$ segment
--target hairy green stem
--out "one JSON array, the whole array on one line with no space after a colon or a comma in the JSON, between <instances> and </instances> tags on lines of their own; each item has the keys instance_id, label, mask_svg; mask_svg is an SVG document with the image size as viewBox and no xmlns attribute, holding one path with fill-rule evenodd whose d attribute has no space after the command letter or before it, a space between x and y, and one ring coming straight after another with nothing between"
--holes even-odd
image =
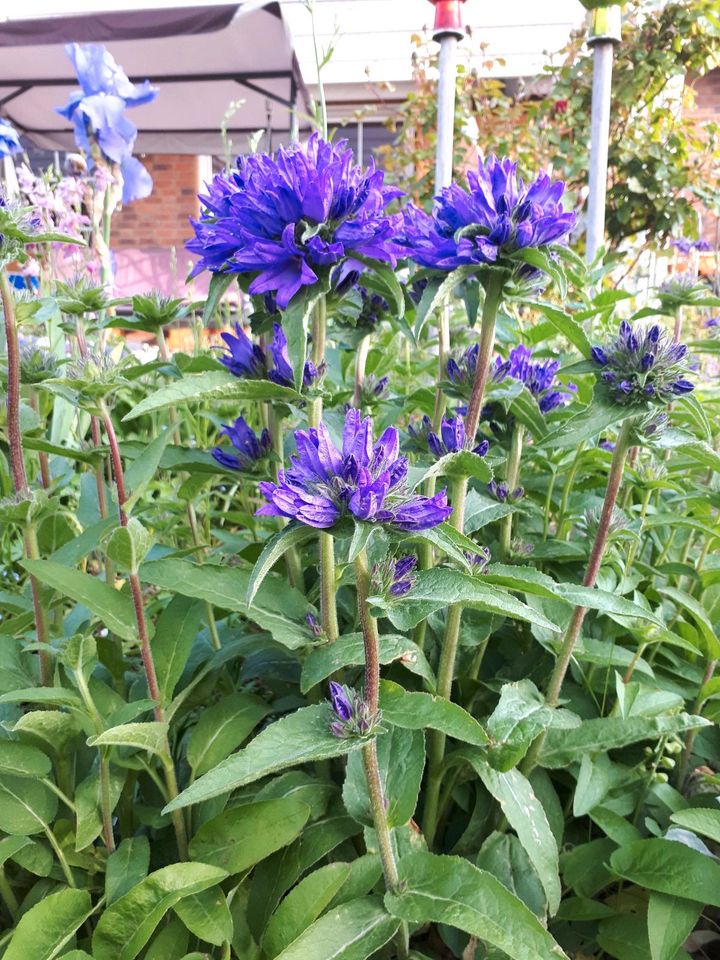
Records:
<instances>
[{"instance_id":1,"label":"hairy green stem","mask_svg":"<svg viewBox=\"0 0 720 960\"><path fill-rule=\"evenodd\" d=\"M584 450L584 442L581 442L578 446L565 482L562 493L557 525L557 535L559 539L569 539L570 529L569 524L566 531L566 521L569 498L579 466L581 457Z\"/></svg>"},{"instance_id":2,"label":"hairy green stem","mask_svg":"<svg viewBox=\"0 0 720 960\"><path fill-rule=\"evenodd\" d=\"M380 643L376 620L370 612L368 601L370 586L370 576L366 552L362 549L355 561L358 610L364 642L365 665L364 698L370 715L374 716L378 711L379 704L380 654L379 647ZM388 822L383 787L377 758L376 741L372 741L362 748L362 757L386 888L391 892L397 892L400 884L391 832ZM407 929L401 932L398 948L400 957L407 957Z\"/></svg>"},{"instance_id":3,"label":"hairy green stem","mask_svg":"<svg viewBox=\"0 0 720 960\"><path fill-rule=\"evenodd\" d=\"M138 634L141 655L150 698L155 702L154 715L157 722L165 723L164 709L148 633L144 610L141 583L137 572L131 570L128 575ZM118 502L119 523L125 528L128 524L128 520L125 510L126 497L123 465L117 438L109 411L103 401L101 405L101 413L109 445ZM183 814L181 810L176 810L171 814L175 831L180 858L186 861L188 854L187 833ZM165 748L166 754L163 763L168 794L171 799L177 798L179 792L168 739L166 734Z\"/></svg>"},{"instance_id":4,"label":"hairy green stem","mask_svg":"<svg viewBox=\"0 0 720 960\"><path fill-rule=\"evenodd\" d=\"M15 310L15 303L5 271L0 265L0 298L2 302L7 352L7 380L6 411L8 442L10 450L10 467L15 493L18 498L27 499L31 495L25 467L20 416L20 357ZM44 647L49 639L46 611L40 596L40 586L35 577L30 575L30 583L37 638L39 645L39 667L41 684L46 687L52 683L52 662ZM25 557L31 560L40 558L34 520L31 512L24 531Z\"/></svg>"},{"instance_id":5,"label":"hairy green stem","mask_svg":"<svg viewBox=\"0 0 720 960\"><path fill-rule=\"evenodd\" d=\"M509 494L518 487L524 432L524 426L516 421L513 428L506 472L506 482ZM502 564L509 557L512 534L513 513L509 512L501 521L499 545L499 559Z\"/></svg>"},{"instance_id":6,"label":"hairy green stem","mask_svg":"<svg viewBox=\"0 0 720 960\"><path fill-rule=\"evenodd\" d=\"M215 650L221 650L221 643L218 632L213 607L209 601L205 600L204 605L207 624L211 639L212 644ZM204 555L207 549L201 547L202 542L199 533L196 512L192 501L188 500L187 507L187 511L189 526L193 540L196 546L201 548Z\"/></svg>"},{"instance_id":7,"label":"hairy green stem","mask_svg":"<svg viewBox=\"0 0 720 960\"><path fill-rule=\"evenodd\" d=\"M620 489L625 464L630 447L634 421L630 418L623 422L618 435L609 473L604 500L596 534L589 558L583 583L584 587L591 587L595 585L609 537L612 517ZM546 698L548 705L554 708L558 705L562 687L588 609L578 604L574 609L569 625L565 633L559 653L549 682ZM527 776L536 765L545 737L544 732L536 738L523 764L523 771Z\"/></svg>"},{"instance_id":8,"label":"hairy green stem","mask_svg":"<svg viewBox=\"0 0 720 960\"><path fill-rule=\"evenodd\" d=\"M339 638L339 632L336 599L336 579L334 541L333 535L322 531L319 534L320 572L320 605L322 626L327 640L333 642Z\"/></svg>"},{"instance_id":9,"label":"hairy green stem","mask_svg":"<svg viewBox=\"0 0 720 960\"><path fill-rule=\"evenodd\" d=\"M502 297L505 278L505 273L498 271L491 271L487 283L483 308L479 341L479 347L474 380L465 421L466 436L473 442L477 432L494 346L497 311Z\"/></svg>"},{"instance_id":10,"label":"hairy green stem","mask_svg":"<svg viewBox=\"0 0 720 960\"><path fill-rule=\"evenodd\" d=\"M327 337L327 309L325 296L321 296L314 308L312 330L312 361L318 369L324 361ZM310 402L309 409L309 427L317 428L322 418L323 402L320 396Z\"/></svg>"},{"instance_id":11,"label":"hairy green stem","mask_svg":"<svg viewBox=\"0 0 720 960\"><path fill-rule=\"evenodd\" d=\"M430 730L428 734L428 771L423 818L423 830L428 847L432 848L438 823L440 794L442 782L442 766L445 752L446 738L445 734L436 730ZM450 605L447 614L438 670L437 694L445 699L450 700L459 640L462 611L462 603ZM453 514L451 520L456 529L462 531L468 483L467 477L460 477L454 481L452 489Z\"/></svg>"}]
</instances>

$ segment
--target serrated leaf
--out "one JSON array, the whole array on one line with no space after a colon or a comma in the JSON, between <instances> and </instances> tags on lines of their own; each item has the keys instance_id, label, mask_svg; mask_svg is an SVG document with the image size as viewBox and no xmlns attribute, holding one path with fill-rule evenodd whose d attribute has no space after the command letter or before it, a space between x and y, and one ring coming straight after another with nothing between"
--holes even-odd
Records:
<instances>
[{"instance_id":1,"label":"serrated leaf","mask_svg":"<svg viewBox=\"0 0 720 960\"><path fill-rule=\"evenodd\" d=\"M107 557L123 570L132 573L137 573L139 566L154 544L154 538L141 522L134 517L130 517L126 526L117 527L112 533L107 542L106 547Z\"/></svg>"},{"instance_id":2,"label":"serrated leaf","mask_svg":"<svg viewBox=\"0 0 720 960\"><path fill-rule=\"evenodd\" d=\"M26 570L40 581L85 607L113 633L126 640L132 641L137 639L137 630L134 611L130 597L119 592L95 577L67 567L50 560L26 560L21 562Z\"/></svg>"},{"instance_id":3,"label":"serrated leaf","mask_svg":"<svg viewBox=\"0 0 720 960\"><path fill-rule=\"evenodd\" d=\"M358 748L368 740L342 739L335 738L330 731L331 712L328 704L319 704L300 709L267 727L242 750L227 759L193 783L165 808L167 812L224 794L279 770L311 761L341 756Z\"/></svg>"},{"instance_id":4,"label":"serrated leaf","mask_svg":"<svg viewBox=\"0 0 720 960\"><path fill-rule=\"evenodd\" d=\"M293 841L299 835L309 818L310 808L300 800L289 796L246 804L228 809L202 825L191 840L190 853L193 858L221 868L231 874L241 873Z\"/></svg>"},{"instance_id":5,"label":"serrated leaf","mask_svg":"<svg viewBox=\"0 0 720 960\"><path fill-rule=\"evenodd\" d=\"M459 705L443 698L426 693L406 691L398 684L383 679L380 690L380 706L385 720L392 725L408 729L435 729L464 743L476 746L486 746L490 740L479 722Z\"/></svg>"},{"instance_id":6,"label":"serrated leaf","mask_svg":"<svg viewBox=\"0 0 720 960\"><path fill-rule=\"evenodd\" d=\"M514 960L567 960L566 955L534 914L495 877L460 857L435 855L421 851L405 856L399 863L402 886L399 892L386 894L385 903L390 913L410 923L446 923L498 948Z\"/></svg>"},{"instance_id":7,"label":"serrated leaf","mask_svg":"<svg viewBox=\"0 0 720 960\"><path fill-rule=\"evenodd\" d=\"M143 399L123 418L124 422L169 406L187 403L206 403L211 400L244 400L285 402L290 404L299 402L300 398L296 391L267 380L257 380L236 378L226 371L213 370L197 374L190 374L161 388Z\"/></svg>"},{"instance_id":8,"label":"serrated leaf","mask_svg":"<svg viewBox=\"0 0 720 960\"><path fill-rule=\"evenodd\" d=\"M153 872L105 910L99 918L92 940L92 949L95 960L134 960L150 938L164 915L184 897L201 892L221 882L227 875L224 871L205 863L176 863Z\"/></svg>"},{"instance_id":9,"label":"serrated leaf","mask_svg":"<svg viewBox=\"0 0 720 960\"><path fill-rule=\"evenodd\" d=\"M67 888L47 895L23 914L14 932L4 956L5 960L53 960L60 955L63 948L72 938L77 930L93 911L90 893L86 890L76 890Z\"/></svg>"},{"instance_id":10,"label":"serrated leaf","mask_svg":"<svg viewBox=\"0 0 720 960\"><path fill-rule=\"evenodd\" d=\"M274 565L290 548L297 546L318 535L312 528L302 524L296 524L290 523L271 537L266 543L260 555L253 568L248 584L246 600L247 606L251 607L256 594L263 581Z\"/></svg>"},{"instance_id":11,"label":"serrated leaf","mask_svg":"<svg viewBox=\"0 0 720 960\"><path fill-rule=\"evenodd\" d=\"M167 753L167 724L163 722L150 721L142 723L126 723L108 729L96 736L88 738L87 744L94 747L105 746L128 747L145 750L153 754L162 755Z\"/></svg>"}]
</instances>

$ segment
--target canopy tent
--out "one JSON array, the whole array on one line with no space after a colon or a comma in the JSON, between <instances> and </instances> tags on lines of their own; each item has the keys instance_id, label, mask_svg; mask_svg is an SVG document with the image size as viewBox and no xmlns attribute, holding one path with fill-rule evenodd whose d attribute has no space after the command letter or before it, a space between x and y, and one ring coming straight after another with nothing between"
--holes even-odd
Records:
<instances>
[{"instance_id":1,"label":"canopy tent","mask_svg":"<svg viewBox=\"0 0 720 960\"><path fill-rule=\"evenodd\" d=\"M0 115L6 116L25 137L41 148L68 150L75 148L72 126L54 110L65 103L78 84L63 45L68 42L103 42L133 81L149 80L161 89L156 102L133 108L131 120L138 126L137 152L156 153L222 154L224 150L220 129L231 103L243 100L230 119L226 133L237 138L265 128L268 142L288 141L296 114L308 110L307 94L278 2L261 5L254 1L110 12L100 14L60 16L0 22Z\"/></svg>"}]
</instances>

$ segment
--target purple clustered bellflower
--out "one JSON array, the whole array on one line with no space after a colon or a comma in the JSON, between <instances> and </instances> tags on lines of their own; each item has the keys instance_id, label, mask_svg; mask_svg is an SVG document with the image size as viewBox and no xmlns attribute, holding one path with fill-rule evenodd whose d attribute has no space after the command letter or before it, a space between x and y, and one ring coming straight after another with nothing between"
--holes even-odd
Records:
<instances>
[{"instance_id":1,"label":"purple clustered bellflower","mask_svg":"<svg viewBox=\"0 0 720 960\"><path fill-rule=\"evenodd\" d=\"M330 724L330 732L339 739L368 736L380 721L381 717L379 712L373 715L370 712L367 704L357 692L334 681L330 681L329 686L330 702L334 718Z\"/></svg>"},{"instance_id":2,"label":"purple clustered bellflower","mask_svg":"<svg viewBox=\"0 0 720 960\"><path fill-rule=\"evenodd\" d=\"M489 447L489 441L485 439L475 446L471 446L473 441L466 436L463 415L457 414L456 416L442 419L439 435L432 431L427 434L427 443L431 453L438 458L451 453L469 450L481 457L487 454Z\"/></svg>"},{"instance_id":3,"label":"purple clustered bellflower","mask_svg":"<svg viewBox=\"0 0 720 960\"><path fill-rule=\"evenodd\" d=\"M241 416L239 416L232 425L223 425L220 434L226 436L229 440L235 453L230 453L226 446L216 446L212 452L214 459L222 466L230 470L249 471L253 469L257 463L267 457L271 449L271 437L268 429L263 429L259 437Z\"/></svg>"},{"instance_id":4,"label":"purple clustered bellflower","mask_svg":"<svg viewBox=\"0 0 720 960\"><path fill-rule=\"evenodd\" d=\"M195 233L186 248L200 257L193 274L208 268L211 272L251 274L250 295L274 292L279 308L284 310L302 287L313 286L356 254L395 264L393 241L397 217L385 212L389 203L403 194L398 189L384 185L384 174L371 163L367 170L353 163L352 153L345 140L333 145L313 134L306 145L295 144L280 148L274 155L258 154L238 158L235 170L217 175L201 199L203 210L199 220L193 222Z\"/></svg>"},{"instance_id":5,"label":"purple clustered bellflower","mask_svg":"<svg viewBox=\"0 0 720 960\"><path fill-rule=\"evenodd\" d=\"M76 140L79 146L91 156L94 143L109 161L119 164L123 180L123 202L127 203L151 195L153 183L148 171L132 153L138 129L125 116L125 109L152 102L158 96L158 90L147 81L139 85L133 84L103 45L70 43L64 48L74 67L82 90L72 92L66 105L56 111L74 124Z\"/></svg>"},{"instance_id":6,"label":"purple clustered bellflower","mask_svg":"<svg viewBox=\"0 0 720 960\"><path fill-rule=\"evenodd\" d=\"M624 320L620 324L618 335L608 345L592 347L591 358L601 370L600 378L615 401L624 405L651 402L665 404L677 397L693 392L694 384L687 378L691 367L687 346L672 340L668 333L657 324L646 326L639 322L632 324Z\"/></svg>"},{"instance_id":7,"label":"purple clustered bellflower","mask_svg":"<svg viewBox=\"0 0 720 960\"><path fill-rule=\"evenodd\" d=\"M672 246L681 254L687 256L694 250L701 252L706 252L712 249L711 245L708 241L701 239L694 241L686 237L680 237L670 241Z\"/></svg>"},{"instance_id":8,"label":"purple clustered bellflower","mask_svg":"<svg viewBox=\"0 0 720 960\"><path fill-rule=\"evenodd\" d=\"M575 224L575 214L564 210L561 200L565 185L542 173L528 186L517 175L517 164L506 158L501 160L492 155L485 161L480 160L477 172L469 171L467 175L468 190L455 183L443 189L436 199L431 216L411 204L403 211L404 231L398 242L399 249L422 267L446 270L468 265L497 264L519 249L565 243Z\"/></svg>"},{"instance_id":9,"label":"purple clustered bellflower","mask_svg":"<svg viewBox=\"0 0 720 960\"><path fill-rule=\"evenodd\" d=\"M234 335L228 332L220 334L227 347L227 351L219 359L232 374L238 377L252 379L268 379L280 385L290 387L294 385L293 374L287 351L287 340L280 323L273 324L273 337L269 349L270 357L244 333L240 324L236 322ZM310 361L306 361L304 369L303 386L308 387L318 378L318 368Z\"/></svg>"},{"instance_id":10,"label":"purple clustered bellflower","mask_svg":"<svg viewBox=\"0 0 720 960\"><path fill-rule=\"evenodd\" d=\"M389 557L373 566L371 577L373 593L391 600L405 596L413 587L417 579L415 572L417 565L417 559L415 555L410 554L400 557Z\"/></svg>"},{"instance_id":11,"label":"purple clustered bellflower","mask_svg":"<svg viewBox=\"0 0 720 960\"><path fill-rule=\"evenodd\" d=\"M493 380L498 383L509 377L522 382L535 399L541 412L546 414L571 400L577 388L570 383L562 390L563 385L557 381L556 375L560 367L560 362L556 360L532 361L532 351L520 343L510 351L508 359L503 361L499 356L495 360L493 370Z\"/></svg>"},{"instance_id":12,"label":"purple clustered bellflower","mask_svg":"<svg viewBox=\"0 0 720 960\"><path fill-rule=\"evenodd\" d=\"M371 417L362 419L359 410L352 408L346 414L341 451L335 446L324 423L320 423L317 429L295 431L297 454L291 457L291 465L287 472L279 472L278 483L266 482L260 483L260 491L268 502L257 511L258 515L287 517L316 528L330 528L346 515L362 521L384 523L408 532L431 528L445 521L452 512L444 490L429 498L409 492L406 483L408 467L407 458L399 456L399 436L396 428L388 427L374 443Z\"/></svg>"}]
</instances>

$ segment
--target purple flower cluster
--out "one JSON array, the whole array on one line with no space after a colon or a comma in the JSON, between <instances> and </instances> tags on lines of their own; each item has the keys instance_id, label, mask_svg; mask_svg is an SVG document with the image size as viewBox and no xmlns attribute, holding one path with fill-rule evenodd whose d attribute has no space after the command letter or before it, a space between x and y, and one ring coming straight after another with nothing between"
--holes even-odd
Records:
<instances>
[{"instance_id":1,"label":"purple flower cluster","mask_svg":"<svg viewBox=\"0 0 720 960\"><path fill-rule=\"evenodd\" d=\"M483 574L491 561L491 553L489 547L483 546L478 548L478 552L474 553L466 552L465 555L472 568L473 574Z\"/></svg>"},{"instance_id":2,"label":"purple flower cluster","mask_svg":"<svg viewBox=\"0 0 720 960\"><path fill-rule=\"evenodd\" d=\"M479 345L476 343L462 352L456 357L450 357L446 364L446 372L449 380L458 391L464 394L471 391L475 376L479 351Z\"/></svg>"},{"instance_id":3,"label":"purple flower cluster","mask_svg":"<svg viewBox=\"0 0 720 960\"><path fill-rule=\"evenodd\" d=\"M320 423L317 429L295 431L297 454L291 457L291 465L287 473L281 472L277 483L265 482L260 484L261 492L268 502L257 511L258 515L287 517L316 528L329 528L347 514L358 520L389 524L399 529L410 532L431 528L446 520L452 512L444 490L429 498L409 492L406 483L408 466L406 458L399 456L399 431L389 426L374 443L371 417L362 419L359 410L352 408L346 414L341 451L335 446L324 423Z\"/></svg>"},{"instance_id":4,"label":"purple flower cluster","mask_svg":"<svg viewBox=\"0 0 720 960\"><path fill-rule=\"evenodd\" d=\"M343 739L356 736L361 737L369 735L382 719L380 713L370 714L368 706L358 693L345 686L330 680L329 689L331 706L335 718L330 724L330 732L338 738Z\"/></svg>"},{"instance_id":5,"label":"purple flower cluster","mask_svg":"<svg viewBox=\"0 0 720 960\"><path fill-rule=\"evenodd\" d=\"M241 328L240 323L235 323L235 335L228 332L220 334L229 350L221 356L220 360L234 376L252 379L261 379L266 378L282 386L292 387L294 383L292 370L287 349L287 340L280 323L273 324L273 338L269 347L270 359L259 345L253 343ZM308 360L304 366L303 386L307 388L318 378L318 368Z\"/></svg>"},{"instance_id":6,"label":"purple flower cluster","mask_svg":"<svg viewBox=\"0 0 720 960\"><path fill-rule=\"evenodd\" d=\"M501 502L515 502L523 498L525 492L523 487L519 486L510 491L508 487L504 482L499 482L492 480L487 485L488 492L494 497Z\"/></svg>"},{"instance_id":7,"label":"purple flower cluster","mask_svg":"<svg viewBox=\"0 0 720 960\"><path fill-rule=\"evenodd\" d=\"M511 350L507 360L503 361L499 356L494 361L493 378L495 382L500 382L509 377L522 382L537 401L540 411L545 414L570 401L577 389L574 384L568 384L566 389L557 389L564 386L557 381L556 375L560 367L560 362L556 360L532 361L532 351L520 343Z\"/></svg>"},{"instance_id":8,"label":"purple flower cluster","mask_svg":"<svg viewBox=\"0 0 720 960\"><path fill-rule=\"evenodd\" d=\"M468 265L496 264L520 249L565 242L575 224L575 214L564 210L561 200L564 190L563 182L554 182L543 172L528 187L517 175L517 164L491 155L486 162L479 161L477 173L471 171L467 173L468 190L454 183L436 197L433 212L429 215L411 204L403 212L405 226L397 247L422 267L449 270Z\"/></svg>"},{"instance_id":9,"label":"purple flower cluster","mask_svg":"<svg viewBox=\"0 0 720 960\"><path fill-rule=\"evenodd\" d=\"M682 237L671 240L671 244L678 253L687 256L694 250L701 252L706 252L712 249L711 244L705 240L701 239L694 241L689 238Z\"/></svg>"},{"instance_id":10,"label":"purple flower cluster","mask_svg":"<svg viewBox=\"0 0 720 960\"><path fill-rule=\"evenodd\" d=\"M690 393L694 388L694 384L686 378L690 367L687 347L672 340L659 325L644 326L640 321L632 325L624 320L620 324L618 336L606 346L593 346L591 353L592 359L601 369L600 378L615 401L624 405L651 402L666 404L678 396Z\"/></svg>"},{"instance_id":11,"label":"purple flower cluster","mask_svg":"<svg viewBox=\"0 0 720 960\"><path fill-rule=\"evenodd\" d=\"M458 452L470 449L479 456L485 456L489 448L489 440L483 439L480 443L473 447L473 439L467 438L463 417L459 414L450 418L443 417L439 436L434 432L429 432L427 436L427 443L431 453L438 458L450 453Z\"/></svg>"},{"instance_id":12,"label":"purple flower cluster","mask_svg":"<svg viewBox=\"0 0 720 960\"><path fill-rule=\"evenodd\" d=\"M105 47L99 44L85 44L69 43L64 49L72 62L82 89L72 93L66 106L57 109L57 113L74 123L76 142L90 156L94 142L108 161L119 164L123 180L123 203L149 196L152 190L152 179L142 164L132 154L138 128L123 115L126 109L153 101L159 92L147 80L139 86L132 83Z\"/></svg>"},{"instance_id":13,"label":"purple flower cluster","mask_svg":"<svg viewBox=\"0 0 720 960\"><path fill-rule=\"evenodd\" d=\"M15 129L6 119L0 117L0 158L6 156L11 156L22 151L22 147Z\"/></svg>"},{"instance_id":14,"label":"purple flower cluster","mask_svg":"<svg viewBox=\"0 0 720 960\"><path fill-rule=\"evenodd\" d=\"M390 557L379 563L374 565L372 571L372 587L373 593L390 599L397 599L405 595L411 590L417 579L415 572L417 564L417 557L411 554L399 558Z\"/></svg>"},{"instance_id":15,"label":"purple flower cluster","mask_svg":"<svg viewBox=\"0 0 720 960\"><path fill-rule=\"evenodd\" d=\"M259 461L267 457L271 448L271 437L268 429L263 429L259 438L241 415L231 425L223 425L220 434L226 436L230 441L235 453L229 453L225 447L217 445L212 452L214 459L222 466L230 470L243 471L251 471Z\"/></svg>"},{"instance_id":16,"label":"purple flower cluster","mask_svg":"<svg viewBox=\"0 0 720 960\"><path fill-rule=\"evenodd\" d=\"M720 328L720 315L717 315L706 320L703 325L707 329L713 329Z\"/></svg>"},{"instance_id":17,"label":"purple flower cluster","mask_svg":"<svg viewBox=\"0 0 720 960\"><path fill-rule=\"evenodd\" d=\"M355 254L395 264L392 242L396 219L384 210L401 192L384 184L384 174L371 164L366 170L353 164L346 140L333 145L313 134L307 144L280 148L274 155L258 154L238 158L236 170L216 176L201 199L203 211L199 220L193 222L195 237L188 242L186 248L200 257L192 275L207 269L213 272L252 274L249 293L275 292L278 306L284 310L301 287L313 285Z\"/></svg>"}]
</instances>

